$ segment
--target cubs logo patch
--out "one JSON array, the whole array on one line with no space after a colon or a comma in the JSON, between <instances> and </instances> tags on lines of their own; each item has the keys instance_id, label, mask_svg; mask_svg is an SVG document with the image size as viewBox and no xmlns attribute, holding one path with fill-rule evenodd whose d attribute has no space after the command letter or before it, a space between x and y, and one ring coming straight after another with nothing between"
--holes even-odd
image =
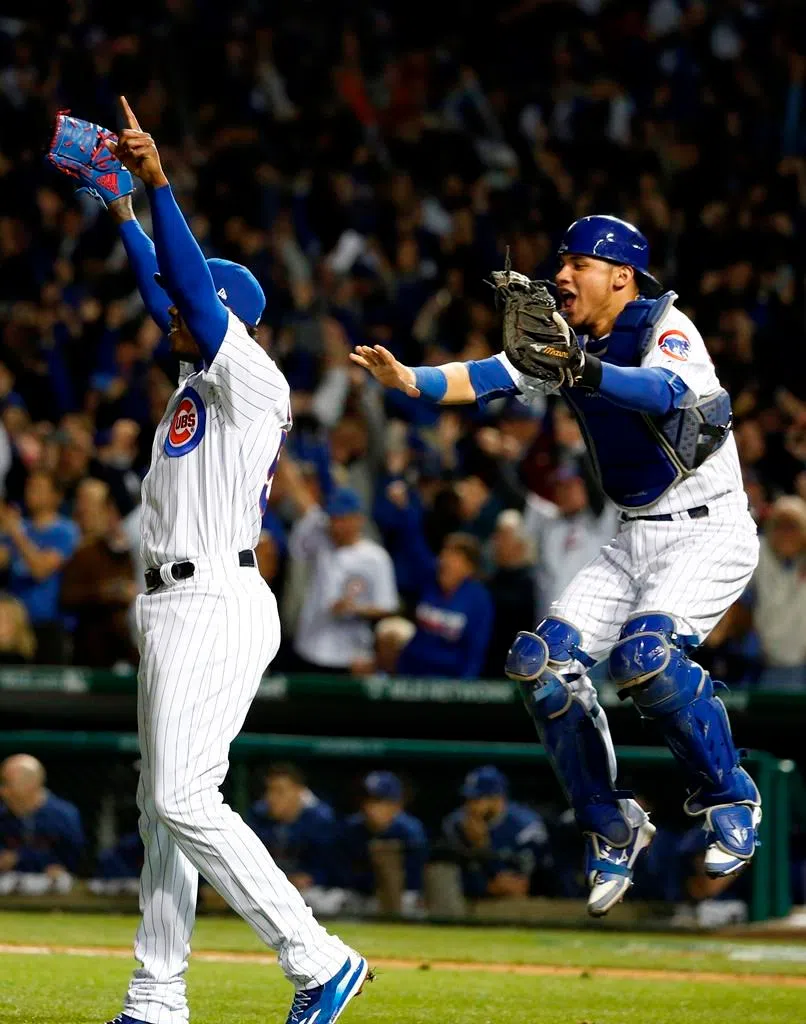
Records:
<instances>
[{"instance_id":1,"label":"cubs logo patch","mask_svg":"<svg viewBox=\"0 0 806 1024\"><path fill-rule=\"evenodd\" d=\"M665 332L659 337L658 342L659 347L665 354L674 359L684 361L688 359L690 351L690 343L686 335L679 330L674 329Z\"/></svg>"},{"instance_id":2,"label":"cubs logo patch","mask_svg":"<svg viewBox=\"0 0 806 1024\"><path fill-rule=\"evenodd\" d=\"M187 387L181 395L173 415L164 444L164 452L170 457L180 457L195 449L200 443L204 434L206 423L206 409L198 393L191 387Z\"/></svg>"}]
</instances>

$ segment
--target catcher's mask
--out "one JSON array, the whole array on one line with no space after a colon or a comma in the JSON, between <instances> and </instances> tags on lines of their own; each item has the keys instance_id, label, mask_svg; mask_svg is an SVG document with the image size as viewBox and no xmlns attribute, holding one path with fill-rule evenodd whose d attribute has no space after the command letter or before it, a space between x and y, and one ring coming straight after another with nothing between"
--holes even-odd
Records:
<instances>
[{"instance_id":1,"label":"catcher's mask","mask_svg":"<svg viewBox=\"0 0 806 1024\"><path fill-rule=\"evenodd\" d=\"M650 298L658 296L663 290L662 284L649 272L649 247L647 239L634 225L613 216L605 215L594 215L578 219L568 228L558 249L558 256L568 253L588 256L621 265L628 265L634 269L640 292Z\"/></svg>"}]
</instances>

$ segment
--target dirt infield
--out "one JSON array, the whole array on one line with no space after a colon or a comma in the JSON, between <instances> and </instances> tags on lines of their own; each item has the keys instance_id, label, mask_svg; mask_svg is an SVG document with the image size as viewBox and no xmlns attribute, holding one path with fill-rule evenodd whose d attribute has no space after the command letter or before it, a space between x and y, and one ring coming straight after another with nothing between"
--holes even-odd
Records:
<instances>
[{"instance_id":1,"label":"dirt infield","mask_svg":"<svg viewBox=\"0 0 806 1024\"><path fill-rule=\"evenodd\" d=\"M778 985L806 988L806 976L794 975L658 969L565 966L557 965L521 964L392 958L372 958L372 966L377 969L406 969L537 976L593 977L664 981L685 981L763 985ZM81 957L110 957L132 959L131 949L121 947L0 944L0 955L7 954L42 956L57 954ZM273 964L277 961L271 954L241 952L193 951L193 960L216 963L232 963Z\"/></svg>"}]
</instances>

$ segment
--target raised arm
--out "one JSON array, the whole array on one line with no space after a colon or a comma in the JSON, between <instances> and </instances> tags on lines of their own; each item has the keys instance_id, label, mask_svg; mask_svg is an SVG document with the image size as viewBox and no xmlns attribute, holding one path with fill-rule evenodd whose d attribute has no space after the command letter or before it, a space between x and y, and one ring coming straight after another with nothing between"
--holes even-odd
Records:
<instances>
[{"instance_id":1,"label":"raised arm","mask_svg":"<svg viewBox=\"0 0 806 1024\"><path fill-rule=\"evenodd\" d=\"M155 276L158 272L157 258L154 244L136 219L130 194L108 203L109 213L119 227L119 232L131 266L136 278L139 291L148 312L164 333L168 333L170 324L169 308L172 304L167 292L155 281Z\"/></svg>"},{"instance_id":2,"label":"raised arm","mask_svg":"<svg viewBox=\"0 0 806 1024\"><path fill-rule=\"evenodd\" d=\"M162 168L156 145L149 134L142 131L124 96L120 97L121 108L126 126L117 143L107 142L109 147L127 168L144 182L151 206L155 249L162 285L185 322L208 364L212 362L227 331L229 314L218 296L206 261L181 212Z\"/></svg>"},{"instance_id":3,"label":"raised arm","mask_svg":"<svg viewBox=\"0 0 806 1024\"><path fill-rule=\"evenodd\" d=\"M383 345L359 346L349 355L353 361L366 369L384 386L401 390L412 398L418 398L445 405L473 403L482 398L518 393L517 387L501 362L494 357L469 363L454 362L435 367L427 366L409 367L401 363Z\"/></svg>"}]
</instances>

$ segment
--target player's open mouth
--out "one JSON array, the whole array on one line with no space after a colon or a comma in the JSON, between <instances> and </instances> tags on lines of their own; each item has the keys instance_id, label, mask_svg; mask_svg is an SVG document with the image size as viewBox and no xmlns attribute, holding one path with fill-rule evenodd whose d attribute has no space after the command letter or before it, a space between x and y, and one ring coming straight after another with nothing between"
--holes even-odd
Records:
<instances>
[{"instance_id":1,"label":"player's open mouth","mask_svg":"<svg viewBox=\"0 0 806 1024\"><path fill-rule=\"evenodd\" d=\"M566 312L570 310L576 298L575 293L565 289L560 289L559 291L561 311Z\"/></svg>"}]
</instances>

